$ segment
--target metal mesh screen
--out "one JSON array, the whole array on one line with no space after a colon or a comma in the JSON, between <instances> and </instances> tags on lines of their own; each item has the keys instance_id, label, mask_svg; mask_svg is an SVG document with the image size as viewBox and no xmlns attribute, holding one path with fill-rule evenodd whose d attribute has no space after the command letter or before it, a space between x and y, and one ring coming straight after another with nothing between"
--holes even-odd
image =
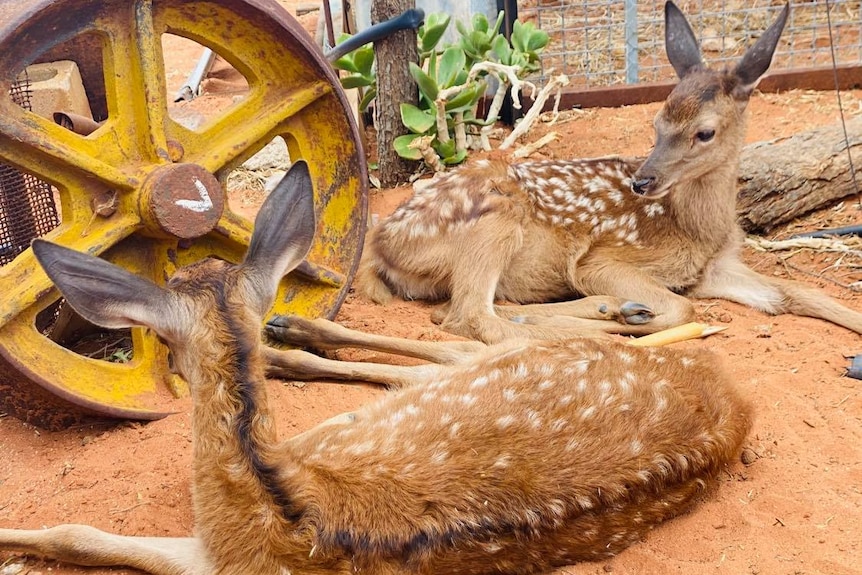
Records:
<instances>
[{"instance_id":1,"label":"metal mesh screen","mask_svg":"<svg viewBox=\"0 0 862 575\"><path fill-rule=\"evenodd\" d=\"M531 21L549 33L551 40L543 56L541 75L567 73L574 87L590 87L673 79L674 74L664 55L664 0L615 0L602 2L591 0L520 0L518 7L518 20ZM850 64L862 61L862 4L859 0L832 0L827 2L794 0L791 4L791 15L775 54L771 70L832 65L829 23L831 19L831 40L837 64ZM735 63L744 50L771 24L785 3L781 0L693 0L678 2L701 42L703 56L707 63L720 67L724 62Z\"/></svg>"},{"instance_id":2,"label":"metal mesh screen","mask_svg":"<svg viewBox=\"0 0 862 575\"><path fill-rule=\"evenodd\" d=\"M28 247L32 239L43 235L57 226L59 221L51 186L40 180L11 166L0 163L0 265L7 264ZM30 110L30 82L25 71L12 86L9 95L16 104Z\"/></svg>"}]
</instances>

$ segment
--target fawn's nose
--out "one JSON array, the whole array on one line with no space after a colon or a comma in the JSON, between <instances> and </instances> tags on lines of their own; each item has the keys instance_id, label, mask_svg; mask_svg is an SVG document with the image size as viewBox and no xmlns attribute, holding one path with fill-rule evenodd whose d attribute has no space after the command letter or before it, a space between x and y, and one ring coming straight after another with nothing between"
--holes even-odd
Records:
<instances>
[{"instance_id":1,"label":"fawn's nose","mask_svg":"<svg viewBox=\"0 0 862 575\"><path fill-rule=\"evenodd\" d=\"M633 191L638 194L643 195L649 192L653 188L656 181L655 177L649 176L651 177L644 177L633 180L631 186Z\"/></svg>"}]
</instances>

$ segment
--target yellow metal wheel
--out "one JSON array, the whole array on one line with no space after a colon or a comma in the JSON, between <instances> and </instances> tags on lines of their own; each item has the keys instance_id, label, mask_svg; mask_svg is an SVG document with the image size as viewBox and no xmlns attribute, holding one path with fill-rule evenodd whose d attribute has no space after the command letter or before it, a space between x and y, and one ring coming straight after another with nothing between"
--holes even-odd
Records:
<instances>
[{"instance_id":1,"label":"yellow metal wheel","mask_svg":"<svg viewBox=\"0 0 862 575\"><path fill-rule=\"evenodd\" d=\"M332 68L304 31L274 0L34 0L0 3L0 93L7 94L22 71L34 62L68 59L78 62L96 119L105 121L90 135L81 136L0 97L0 161L51 184L60 205L60 224L44 237L77 250L96 254L161 283L177 268L211 254L237 262L250 239L251 222L231 211L222 188L228 173L280 134L287 143L291 158L307 160L315 186L318 229L314 246L302 268L286 277L272 313L296 313L310 317L334 316L346 295L361 249L365 224L367 175L357 127ZM74 325L51 284L28 248L0 270L0 409L42 426L56 429L95 416L146 420L166 416L184 384L169 373L166 351L150 331L131 329L131 360L117 364L79 352L56 335L57 324ZM183 36L215 51L246 78L249 90L215 118L192 130L171 118L162 45L163 34Z\"/></svg>"}]
</instances>

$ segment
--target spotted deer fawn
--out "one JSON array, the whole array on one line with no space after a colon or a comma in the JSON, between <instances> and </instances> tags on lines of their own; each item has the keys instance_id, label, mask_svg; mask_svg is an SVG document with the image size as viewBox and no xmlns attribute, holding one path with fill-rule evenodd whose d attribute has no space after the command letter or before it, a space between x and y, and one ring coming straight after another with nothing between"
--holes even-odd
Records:
<instances>
[{"instance_id":1,"label":"spotted deer fawn","mask_svg":"<svg viewBox=\"0 0 862 575\"><path fill-rule=\"evenodd\" d=\"M694 308L689 297L729 299L771 314L787 312L821 318L862 333L862 316L806 285L756 274L739 259L743 235L736 221L737 171L745 130L745 108L760 77L766 72L789 13L789 4L733 70L713 71L703 66L696 37L681 11L671 1L665 5L666 53L680 80L655 118L656 145L645 161L620 157L534 162L479 161L447 174L417 192L369 233L358 276L358 289L377 303L387 303L394 293L406 299L449 299L436 318L450 332L490 343L514 336L548 338L600 332L642 335L693 320ZM494 307L494 299L531 305Z\"/></svg>"},{"instance_id":2,"label":"spotted deer fawn","mask_svg":"<svg viewBox=\"0 0 862 575\"><path fill-rule=\"evenodd\" d=\"M78 524L35 530L0 529L0 550L18 550L89 566L126 565L157 575L367 574L525 574L614 555L661 522L688 509L736 456L750 426L751 412L708 352L639 348L587 339L549 342L508 341L489 348L478 342L420 342L361 334L322 320L278 317L269 328L288 341L328 347L359 345L427 358L440 364L391 366L330 361L299 350L280 351L261 344L259 327L281 277L303 260L315 228L308 168L298 162L261 208L246 258L238 265L211 258L178 270L163 288L102 260L37 239L33 245L37 258L70 304L91 322L108 327L143 325L155 330L170 348L175 369L189 382L193 397L193 500L196 536L188 538L123 537ZM264 381L265 370L303 378L363 379L402 388L355 412L337 418L279 444Z\"/></svg>"}]
</instances>

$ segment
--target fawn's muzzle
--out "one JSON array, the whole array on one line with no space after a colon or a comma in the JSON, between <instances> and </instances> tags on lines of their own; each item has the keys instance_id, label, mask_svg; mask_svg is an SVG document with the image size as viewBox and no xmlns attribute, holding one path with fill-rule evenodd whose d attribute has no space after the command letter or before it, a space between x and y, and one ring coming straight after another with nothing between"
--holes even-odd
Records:
<instances>
[{"instance_id":1,"label":"fawn's muzzle","mask_svg":"<svg viewBox=\"0 0 862 575\"><path fill-rule=\"evenodd\" d=\"M632 181L631 186L633 192L640 195L645 195L649 193L654 187L656 181L656 177L644 177Z\"/></svg>"}]
</instances>

